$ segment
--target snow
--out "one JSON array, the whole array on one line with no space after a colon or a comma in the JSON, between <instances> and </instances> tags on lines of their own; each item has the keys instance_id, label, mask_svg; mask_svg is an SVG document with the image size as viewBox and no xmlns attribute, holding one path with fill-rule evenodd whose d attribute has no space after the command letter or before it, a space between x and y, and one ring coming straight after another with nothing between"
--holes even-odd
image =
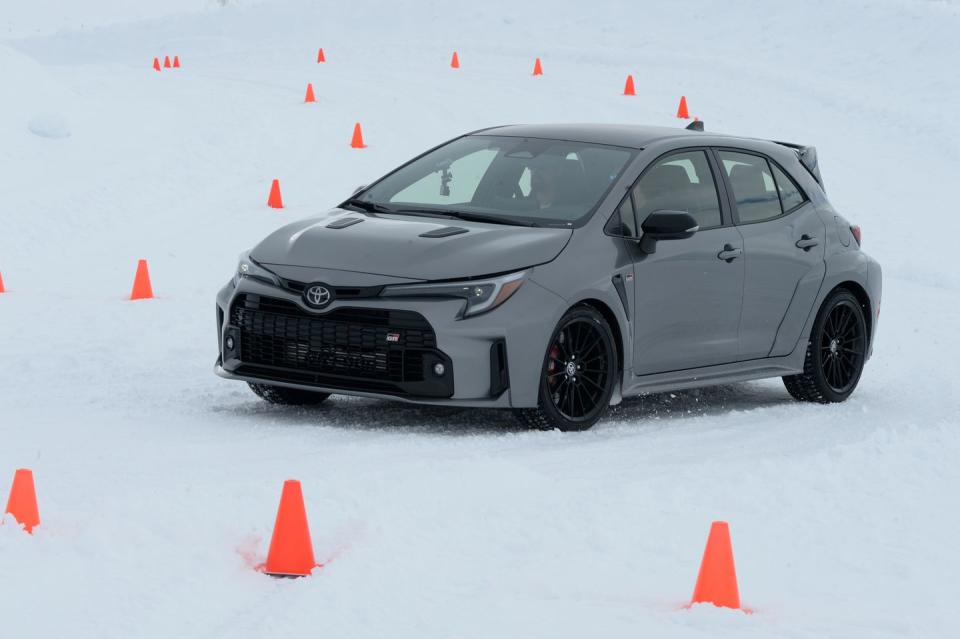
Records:
<instances>
[{"instance_id":1,"label":"snow","mask_svg":"<svg viewBox=\"0 0 960 639\"><path fill-rule=\"evenodd\" d=\"M960 430L958 270L952 265L960 224L953 187L960 164L957 2L806 2L775 7L759 1L664 3L420 3L178 0L152 4L91 0L77 5L7 2L0 20L0 272L8 292L0 295L0 492L19 466L34 469L43 524L29 537L7 517L0 529L0 637L266 637L314 634L356 637L626 636L677 637L955 637ZM672 117L681 93L708 129L815 144L834 206L863 227L864 246L884 267L884 297L875 355L851 401L830 407L794 404L777 380L630 399L588 433L522 432L506 413L424 407L338 396L314 410L267 406L239 384L214 377L214 294L234 270L238 253L281 224L326 208L405 159L463 131L509 122L590 121L683 125ZM317 558L330 563L308 580L271 580L251 568L266 552L282 480L302 481ZM689 600L710 521L730 521L742 599L754 614L684 604ZM137 258L148 258L157 300L127 302ZM286 209L264 206L271 179L280 178ZM155 72L151 60L177 54L184 68ZM348 148L355 121L362 122L367 149ZM627 73L636 74L638 97L620 96ZM306 82L313 82L319 103L302 104ZM545 75L530 76L537 55ZM462 68L448 68L456 48ZM329 62L314 63L321 45Z\"/></svg>"},{"instance_id":2,"label":"snow","mask_svg":"<svg viewBox=\"0 0 960 639\"><path fill-rule=\"evenodd\" d=\"M37 136L54 139L64 138L69 137L70 133L69 125L63 116L52 113L40 113L32 118L28 124L28 129Z\"/></svg>"}]
</instances>

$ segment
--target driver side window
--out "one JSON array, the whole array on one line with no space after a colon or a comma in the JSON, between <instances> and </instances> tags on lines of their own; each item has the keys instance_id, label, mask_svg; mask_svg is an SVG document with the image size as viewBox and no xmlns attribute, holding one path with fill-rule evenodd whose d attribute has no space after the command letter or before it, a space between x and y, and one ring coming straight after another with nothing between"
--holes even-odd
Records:
<instances>
[{"instance_id":1,"label":"driver side window","mask_svg":"<svg viewBox=\"0 0 960 639\"><path fill-rule=\"evenodd\" d=\"M640 224L654 211L665 210L686 212L696 219L701 230L720 226L722 223L718 193L705 151L698 150L675 153L662 158L647 170L633 190L633 196L637 219Z\"/></svg>"}]
</instances>

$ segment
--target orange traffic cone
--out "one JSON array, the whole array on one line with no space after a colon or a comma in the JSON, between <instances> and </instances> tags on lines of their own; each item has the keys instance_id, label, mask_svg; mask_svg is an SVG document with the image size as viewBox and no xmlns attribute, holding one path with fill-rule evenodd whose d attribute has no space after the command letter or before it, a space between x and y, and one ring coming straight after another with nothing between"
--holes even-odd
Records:
<instances>
[{"instance_id":1,"label":"orange traffic cone","mask_svg":"<svg viewBox=\"0 0 960 639\"><path fill-rule=\"evenodd\" d=\"M308 83L306 90L304 101L306 103L312 103L316 101L313 88L312 83Z\"/></svg>"},{"instance_id":2,"label":"orange traffic cone","mask_svg":"<svg viewBox=\"0 0 960 639\"><path fill-rule=\"evenodd\" d=\"M688 111L687 102L685 96L681 96L678 108L677 114L677 118L688 119L690 118Z\"/></svg>"},{"instance_id":3,"label":"orange traffic cone","mask_svg":"<svg viewBox=\"0 0 960 639\"><path fill-rule=\"evenodd\" d=\"M157 57L154 57L153 62L153 69L158 72L161 71L161 68L159 60Z\"/></svg>"},{"instance_id":4,"label":"orange traffic cone","mask_svg":"<svg viewBox=\"0 0 960 639\"><path fill-rule=\"evenodd\" d=\"M313 550L300 482L296 480L285 480L266 563L259 568L268 575L289 577L306 576L318 565L315 560Z\"/></svg>"},{"instance_id":5,"label":"orange traffic cone","mask_svg":"<svg viewBox=\"0 0 960 639\"><path fill-rule=\"evenodd\" d=\"M4 293L5 291L4 285L3 282L2 274L0 274L0 293Z\"/></svg>"},{"instance_id":6,"label":"orange traffic cone","mask_svg":"<svg viewBox=\"0 0 960 639\"><path fill-rule=\"evenodd\" d=\"M146 259L139 259L131 295L130 300L150 299L153 298L153 293Z\"/></svg>"},{"instance_id":7,"label":"orange traffic cone","mask_svg":"<svg viewBox=\"0 0 960 639\"><path fill-rule=\"evenodd\" d=\"M7 503L5 512L11 514L19 524L23 525L27 533L32 533L33 528L39 524L40 520L32 471L28 469L16 469L15 475Z\"/></svg>"},{"instance_id":8,"label":"orange traffic cone","mask_svg":"<svg viewBox=\"0 0 960 639\"><path fill-rule=\"evenodd\" d=\"M740 609L740 602L732 548L727 522L716 521L712 523L691 603L712 603L716 606Z\"/></svg>"},{"instance_id":9,"label":"orange traffic cone","mask_svg":"<svg viewBox=\"0 0 960 639\"><path fill-rule=\"evenodd\" d=\"M359 122L355 123L351 143L351 148L365 148L366 146L363 139L362 130Z\"/></svg>"},{"instance_id":10,"label":"orange traffic cone","mask_svg":"<svg viewBox=\"0 0 960 639\"><path fill-rule=\"evenodd\" d=\"M273 179L267 203L269 207L279 209L283 208L283 204L281 194L280 187L278 179Z\"/></svg>"},{"instance_id":11,"label":"orange traffic cone","mask_svg":"<svg viewBox=\"0 0 960 639\"><path fill-rule=\"evenodd\" d=\"M634 96L636 95L633 76L628 74L626 81L623 93L623 95L628 96Z\"/></svg>"},{"instance_id":12,"label":"orange traffic cone","mask_svg":"<svg viewBox=\"0 0 960 639\"><path fill-rule=\"evenodd\" d=\"M173 61L173 68L180 68L181 66L180 62L179 57L178 55L175 55Z\"/></svg>"},{"instance_id":13,"label":"orange traffic cone","mask_svg":"<svg viewBox=\"0 0 960 639\"><path fill-rule=\"evenodd\" d=\"M536 76L543 75L542 65L539 57L536 57L535 63L533 71L533 75Z\"/></svg>"},{"instance_id":14,"label":"orange traffic cone","mask_svg":"<svg viewBox=\"0 0 960 639\"><path fill-rule=\"evenodd\" d=\"M325 56L325 54L323 48L321 47L318 52L317 59L317 63L322 63L326 61Z\"/></svg>"},{"instance_id":15,"label":"orange traffic cone","mask_svg":"<svg viewBox=\"0 0 960 639\"><path fill-rule=\"evenodd\" d=\"M171 68L171 62L169 57L168 55L164 57L164 62L163 64L164 68Z\"/></svg>"},{"instance_id":16,"label":"orange traffic cone","mask_svg":"<svg viewBox=\"0 0 960 639\"><path fill-rule=\"evenodd\" d=\"M458 53L457 51L453 51L452 57L450 65L451 67L456 69L460 68L460 64L459 60Z\"/></svg>"}]
</instances>

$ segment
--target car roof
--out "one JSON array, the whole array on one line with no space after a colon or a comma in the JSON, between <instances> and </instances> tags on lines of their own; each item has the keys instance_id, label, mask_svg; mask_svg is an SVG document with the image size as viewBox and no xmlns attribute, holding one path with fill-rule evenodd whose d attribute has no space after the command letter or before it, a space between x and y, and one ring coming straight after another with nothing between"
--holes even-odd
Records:
<instances>
[{"instance_id":1,"label":"car roof","mask_svg":"<svg viewBox=\"0 0 960 639\"><path fill-rule=\"evenodd\" d=\"M601 144L641 149L654 142L672 138L703 137L704 133L680 128L640 125L622 124L572 123L570 124L519 124L493 127L474 132L470 135L496 135L564 140L594 144ZM711 136L718 135L712 132Z\"/></svg>"}]
</instances>

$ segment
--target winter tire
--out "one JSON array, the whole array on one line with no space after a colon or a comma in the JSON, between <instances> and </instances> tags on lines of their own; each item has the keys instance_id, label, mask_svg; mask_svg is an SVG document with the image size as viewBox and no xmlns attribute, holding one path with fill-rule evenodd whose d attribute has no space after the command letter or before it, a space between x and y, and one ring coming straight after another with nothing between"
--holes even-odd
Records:
<instances>
[{"instance_id":1,"label":"winter tire","mask_svg":"<svg viewBox=\"0 0 960 639\"><path fill-rule=\"evenodd\" d=\"M539 387L537 408L516 410L516 415L521 422L530 427L544 430L579 431L589 429L606 413L615 384L618 367L615 341L608 323L600 313L590 307L576 307L565 314L552 334L544 359Z\"/></svg>"},{"instance_id":2,"label":"winter tire","mask_svg":"<svg viewBox=\"0 0 960 639\"><path fill-rule=\"evenodd\" d=\"M857 386L866 359L867 333L865 317L859 301L852 293L845 289L837 289L826 299L817 315L807 347L803 374L782 377L784 384L791 396L798 400L821 403L841 402L847 399Z\"/></svg>"}]
</instances>

